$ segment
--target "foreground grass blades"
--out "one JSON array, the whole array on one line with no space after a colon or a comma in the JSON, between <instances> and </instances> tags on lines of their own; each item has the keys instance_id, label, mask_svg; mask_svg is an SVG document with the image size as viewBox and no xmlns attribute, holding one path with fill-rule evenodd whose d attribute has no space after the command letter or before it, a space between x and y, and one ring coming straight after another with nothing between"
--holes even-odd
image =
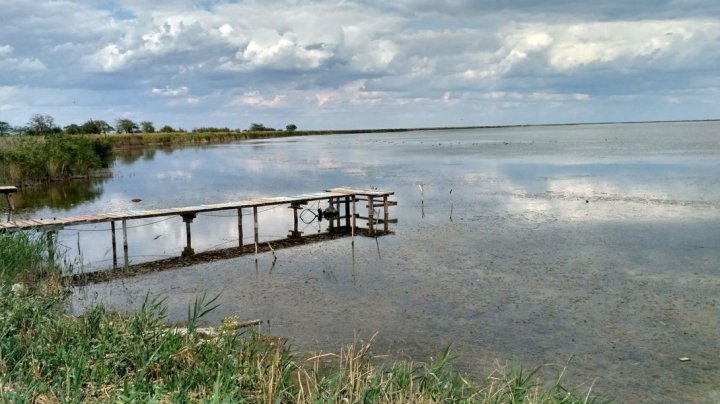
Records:
<instances>
[{"instance_id":1,"label":"foreground grass blades","mask_svg":"<svg viewBox=\"0 0 720 404\"><path fill-rule=\"evenodd\" d=\"M576 403L597 402L586 388L583 395L562 386L562 371L555 383L543 384L533 372L527 373L520 367L498 368L484 382L473 384L450 368L452 356L448 348L429 364L400 362L387 366L377 366L371 355L372 341L349 345L338 353L323 354L301 359L290 352L282 338L265 337L250 331L239 333L230 321L225 321L216 332L209 334L196 328L200 318L216 308L215 299L200 296L188 310L188 317L184 327L167 323L163 301L146 299L136 314L126 315L107 311L99 305L76 317L66 314L64 288L45 286L49 284L61 285L56 264L49 261L43 250L42 237L0 234L0 402L235 402L268 403L427 403L452 402L485 403Z\"/></svg>"}]
</instances>

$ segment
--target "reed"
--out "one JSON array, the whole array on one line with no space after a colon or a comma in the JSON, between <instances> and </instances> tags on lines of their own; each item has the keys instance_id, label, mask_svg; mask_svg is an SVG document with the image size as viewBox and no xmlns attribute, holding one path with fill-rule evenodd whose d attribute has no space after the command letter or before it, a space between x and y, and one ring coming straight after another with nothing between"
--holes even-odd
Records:
<instances>
[{"instance_id":1,"label":"reed","mask_svg":"<svg viewBox=\"0 0 720 404\"><path fill-rule=\"evenodd\" d=\"M108 168L113 159L112 146L107 140L95 138L56 135L47 138L29 137L16 138L4 145L0 152L0 183L20 185L24 185L47 182L76 177L88 177L103 169Z\"/></svg>"}]
</instances>

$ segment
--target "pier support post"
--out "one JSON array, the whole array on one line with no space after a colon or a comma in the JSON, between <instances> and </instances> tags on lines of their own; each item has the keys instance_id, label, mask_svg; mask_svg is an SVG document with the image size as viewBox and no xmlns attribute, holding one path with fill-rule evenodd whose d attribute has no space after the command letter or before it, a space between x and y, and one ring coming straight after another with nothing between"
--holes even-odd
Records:
<instances>
[{"instance_id":1,"label":"pier support post","mask_svg":"<svg viewBox=\"0 0 720 404\"><path fill-rule=\"evenodd\" d=\"M50 261L54 261L55 257L55 245L54 236L56 232L54 229L52 229L46 232L46 239L48 251L48 256Z\"/></svg>"},{"instance_id":2,"label":"pier support post","mask_svg":"<svg viewBox=\"0 0 720 404\"><path fill-rule=\"evenodd\" d=\"M389 209L388 196L384 194L383 198L384 214L384 219L383 224L384 222L384 231L386 234L389 230L389 223L388 225L389 219Z\"/></svg>"},{"instance_id":3,"label":"pier support post","mask_svg":"<svg viewBox=\"0 0 720 404\"><path fill-rule=\"evenodd\" d=\"M301 237L302 232L299 231L298 213L298 209L302 207L300 202L293 202L290 207L293 209L293 229L290 234L291 239L292 238L297 238Z\"/></svg>"},{"instance_id":4,"label":"pier support post","mask_svg":"<svg viewBox=\"0 0 720 404\"><path fill-rule=\"evenodd\" d=\"M115 221L111 221L111 225L112 245L112 252L113 268L117 268L117 255L116 236L116 232Z\"/></svg>"},{"instance_id":5,"label":"pier support post","mask_svg":"<svg viewBox=\"0 0 720 404\"><path fill-rule=\"evenodd\" d=\"M370 235L374 234L374 201L373 196L368 195L368 230Z\"/></svg>"},{"instance_id":6,"label":"pier support post","mask_svg":"<svg viewBox=\"0 0 720 404\"><path fill-rule=\"evenodd\" d=\"M352 197L352 209L351 236L352 244L354 247L354 237L356 225L356 197L353 193Z\"/></svg>"},{"instance_id":7,"label":"pier support post","mask_svg":"<svg viewBox=\"0 0 720 404\"><path fill-rule=\"evenodd\" d=\"M243 223L242 212L242 208L237 208L238 214L238 231L239 245L239 249L242 254L243 250Z\"/></svg>"},{"instance_id":8,"label":"pier support post","mask_svg":"<svg viewBox=\"0 0 720 404\"><path fill-rule=\"evenodd\" d=\"M340 197L338 197L334 199L335 201L335 209L337 213L336 220L336 225L339 230L341 226L340 210L341 204L341 202Z\"/></svg>"},{"instance_id":9,"label":"pier support post","mask_svg":"<svg viewBox=\"0 0 720 404\"><path fill-rule=\"evenodd\" d=\"M350 198L347 196L344 197L345 215L345 227L350 227L350 208L349 204Z\"/></svg>"},{"instance_id":10,"label":"pier support post","mask_svg":"<svg viewBox=\"0 0 720 404\"><path fill-rule=\"evenodd\" d=\"M194 251L191 244L191 224L196 217L196 214L191 214L187 215L183 215L182 218L186 225L186 246L182 253L182 257L188 257L194 255Z\"/></svg>"},{"instance_id":11,"label":"pier support post","mask_svg":"<svg viewBox=\"0 0 720 404\"><path fill-rule=\"evenodd\" d=\"M14 212L16 208L15 207L14 201L13 198L12 193L7 193L6 196L10 211L10 212Z\"/></svg>"},{"instance_id":12,"label":"pier support post","mask_svg":"<svg viewBox=\"0 0 720 404\"><path fill-rule=\"evenodd\" d=\"M124 263L125 267L129 266L128 246L127 225L127 221L126 219L122 219L123 241Z\"/></svg>"},{"instance_id":13,"label":"pier support post","mask_svg":"<svg viewBox=\"0 0 720 404\"><path fill-rule=\"evenodd\" d=\"M258 247L259 241L259 232L258 219L258 215L257 206L253 206L253 210L254 230L254 234L255 254L257 260Z\"/></svg>"}]
</instances>

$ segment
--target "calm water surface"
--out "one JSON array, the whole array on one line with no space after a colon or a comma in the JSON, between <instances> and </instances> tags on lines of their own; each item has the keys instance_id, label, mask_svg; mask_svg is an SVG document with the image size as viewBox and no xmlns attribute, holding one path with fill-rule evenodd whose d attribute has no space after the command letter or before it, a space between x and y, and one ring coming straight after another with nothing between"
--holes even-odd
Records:
<instances>
[{"instance_id":1,"label":"calm water surface","mask_svg":"<svg viewBox=\"0 0 720 404\"><path fill-rule=\"evenodd\" d=\"M98 301L118 310L135 310L146 295L166 297L171 320L184 320L187 306L199 293L219 294L222 305L205 320L212 324L229 315L269 320L263 331L288 337L296 351L334 350L358 336L366 339L378 331L375 353L425 361L449 344L459 356L456 367L475 376L484 377L495 361L517 360L530 365L563 364L572 356L570 383L595 383L594 391L618 398L618 402L718 402L720 395L720 122L565 126L286 138L134 154L117 161L111 179L20 193L25 217L54 217L119 210L177 207L319 191L336 186L376 187L396 191L399 205L392 208L395 234L377 239L359 237L353 249L348 238L277 251L277 263L268 255L241 257L78 288L70 303L76 312ZM180 218L131 222L129 249L132 263L179 255L184 245L184 227ZM86 271L110 266L110 235L106 225L63 230L60 235L69 256L80 254ZM193 247L198 251L235 245L238 226L231 211L198 216L193 225ZM261 212L261 240L284 237L291 225L291 210L282 207ZM318 232L317 222L303 229L306 233Z\"/></svg>"}]
</instances>

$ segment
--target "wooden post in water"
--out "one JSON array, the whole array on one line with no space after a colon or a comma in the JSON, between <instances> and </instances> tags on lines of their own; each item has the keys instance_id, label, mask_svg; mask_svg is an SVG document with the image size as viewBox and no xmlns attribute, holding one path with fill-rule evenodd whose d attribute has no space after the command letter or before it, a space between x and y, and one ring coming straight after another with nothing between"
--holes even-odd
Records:
<instances>
[{"instance_id":1,"label":"wooden post in water","mask_svg":"<svg viewBox=\"0 0 720 404\"><path fill-rule=\"evenodd\" d=\"M258 214L257 207L257 206L253 206L254 229L254 235L255 253L255 257L257 261L259 238Z\"/></svg>"},{"instance_id":2,"label":"wooden post in water","mask_svg":"<svg viewBox=\"0 0 720 404\"><path fill-rule=\"evenodd\" d=\"M117 255L116 238L116 234L115 221L111 221L111 225L112 245L113 263L113 267L116 268L117 266Z\"/></svg>"},{"instance_id":3,"label":"wooden post in water","mask_svg":"<svg viewBox=\"0 0 720 404\"><path fill-rule=\"evenodd\" d=\"M373 196L368 196L368 230L370 235L374 234L374 201Z\"/></svg>"},{"instance_id":4,"label":"wooden post in water","mask_svg":"<svg viewBox=\"0 0 720 404\"><path fill-rule=\"evenodd\" d=\"M48 256L50 261L53 261L55 257L55 252L54 237L55 230L49 230L46 234L46 239L48 251Z\"/></svg>"},{"instance_id":5,"label":"wooden post in water","mask_svg":"<svg viewBox=\"0 0 720 404\"><path fill-rule=\"evenodd\" d=\"M384 231L386 234L389 230L389 224L388 226L389 218L389 209L388 196L384 194L383 198L384 214Z\"/></svg>"},{"instance_id":6,"label":"wooden post in water","mask_svg":"<svg viewBox=\"0 0 720 404\"><path fill-rule=\"evenodd\" d=\"M237 208L238 214L238 231L239 245L239 249L242 254L243 250L243 225L242 208Z\"/></svg>"},{"instance_id":7,"label":"wooden post in water","mask_svg":"<svg viewBox=\"0 0 720 404\"><path fill-rule=\"evenodd\" d=\"M191 224L196 217L196 214L191 214L181 216L186 225L186 246L182 253L182 257L186 257L194 255L194 250L192 249L191 238Z\"/></svg>"},{"instance_id":8,"label":"wooden post in water","mask_svg":"<svg viewBox=\"0 0 720 404\"><path fill-rule=\"evenodd\" d=\"M6 196L10 211L13 212L16 210L13 198L12 193L7 193Z\"/></svg>"},{"instance_id":9,"label":"wooden post in water","mask_svg":"<svg viewBox=\"0 0 720 404\"><path fill-rule=\"evenodd\" d=\"M351 236L352 244L354 247L354 238L356 223L356 197L353 193L352 198L352 209Z\"/></svg>"},{"instance_id":10,"label":"wooden post in water","mask_svg":"<svg viewBox=\"0 0 720 404\"><path fill-rule=\"evenodd\" d=\"M126 219L122 219L123 237L124 263L125 267L129 266L128 245L127 227L127 223Z\"/></svg>"},{"instance_id":11,"label":"wooden post in water","mask_svg":"<svg viewBox=\"0 0 720 404\"><path fill-rule=\"evenodd\" d=\"M345 215L345 227L350 227L350 210L349 201L351 199L347 196L344 197Z\"/></svg>"},{"instance_id":12,"label":"wooden post in water","mask_svg":"<svg viewBox=\"0 0 720 404\"><path fill-rule=\"evenodd\" d=\"M328 221L328 230L331 234L334 230L334 222L335 224L334 218L325 216ZM331 207L333 206L333 199L332 197L328 199L328 206Z\"/></svg>"},{"instance_id":13,"label":"wooden post in water","mask_svg":"<svg viewBox=\"0 0 720 404\"><path fill-rule=\"evenodd\" d=\"M290 234L290 237L295 238L301 237L302 232L299 231L298 213L298 209L301 208L301 202L293 202L290 207L293 209L293 229Z\"/></svg>"}]
</instances>

